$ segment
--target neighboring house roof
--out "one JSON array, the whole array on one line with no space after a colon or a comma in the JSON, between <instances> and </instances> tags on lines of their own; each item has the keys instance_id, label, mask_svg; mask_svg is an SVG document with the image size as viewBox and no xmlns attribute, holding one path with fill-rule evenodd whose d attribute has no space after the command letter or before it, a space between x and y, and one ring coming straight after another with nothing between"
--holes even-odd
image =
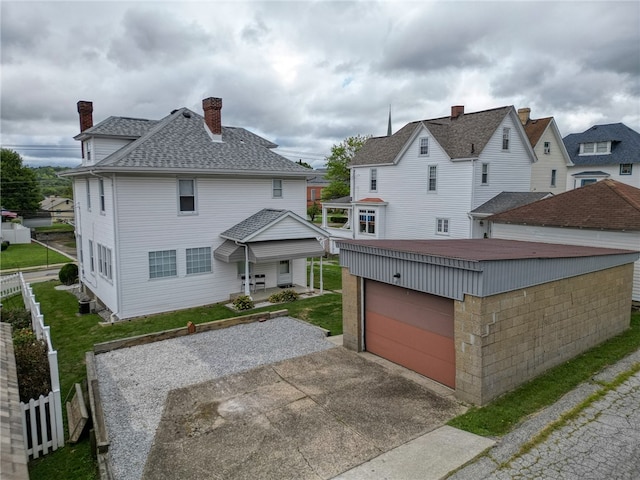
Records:
<instances>
[{"instance_id":1,"label":"neighboring house roof","mask_svg":"<svg viewBox=\"0 0 640 480\"><path fill-rule=\"evenodd\" d=\"M307 180L307 185L322 186L330 184L330 181L326 177L327 169L317 169L312 171L317 174Z\"/></svg>"},{"instance_id":2,"label":"neighboring house roof","mask_svg":"<svg viewBox=\"0 0 640 480\"><path fill-rule=\"evenodd\" d=\"M592 184L569 191L489 217L490 222L525 225L625 231L640 231L640 189L610 179L606 179Z\"/></svg>"},{"instance_id":3,"label":"neighboring house roof","mask_svg":"<svg viewBox=\"0 0 640 480\"><path fill-rule=\"evenodd\" d=\"M479 216L496 214L540 200L553 195L551 192L502 192L470 212L471 214L475 214Z\"/></svg>"},{"instance_id":4,"label":"neighboring house roof","mask_svg":"<svg viewBox=\"0 0 640 480\"><path fill-rule=\"evenodd\" d=\"M49 196L44 200L40 202L40 205L43 210L51 210L55 208L60 205L68 206L71 211L73 211L73 201L70 199L61 197L53 196Z\"/></svg>"},{"instance_id":5,"label":"neighboring house roof","mask_svg":"<svg viewBox=\"0 0 640 480\"><path fill-rule=\"evenodd\" d=\"M457 117L444 117L427 120L415 121L407 124L391 136L369 138L352 159L350 166L384 164L390 164L397 158L406 144L420 128L425 127L429 131L451 159L477 157L482 151L506 115L514 109L511 105L483 111L463 114Z\"/></svg>"},{"instance_id":6,"label":"neighboring house roof","mask_svg":"<svg viewBox=\"0 0 640 480\"><path fill-rule=\"evenodd\" d=\"M260 211L221 233L220 237L230 240L237 241L242 243L248 241L257 234L263 231L286 217L291 217L303 224L309 228L314 229L316 233L323 237L327 236L326 232L307 221L289 210L271 209L260 209Z\"/></svg>"},{"instance_id":7,"label":"neighboring house roof","mask_svg":"<svg viewBox=\"0 0 640 480\"><path fill-rule=\"evenodd\" d=\"M622 123L614 123L616 124L595 125L583 132L568 135L564 137L563 141L573 163L577 166L614 165L626 163L640 163L640 133L633 130ZM612 141L611 153L600 155L579 155L580 149L580 144L584 143L599 142L605 141Z\"/></svg>"},{"instance_id":8,"label":"neighboring house roof","mask_svg":"<svg viewBox=\"0 0 640 480\"><path fill-rule=\"evenodd\" d=\"M545 117L547 118L533 119L529 119L523 126L530 142L532 147L535 147L543 134L553 119L553 117Z\"/></svg>"},{"instance_id":9,"label":"neighboring house roof","mask_svg":"<svg viewBox=\"0 0 640 480\"><path fill-rule=\"evenodd\" d=\"M328 200L323 201L322 203L325 204L351 204L352 200L352 196L343 196L345 197L340 197Z\"/></svg>"},{"instance_id":10,"label":"neighboring house roof","mask_svg":"<svg viewBox=\"0 0 640 480\"><path fill-rule=\"evenodd\" d=\"M104 122L86 130L75 138L82 139L92 135L113 135L139 137L107 157L91 166L80 167L66 171L62 175L72 175L95 171L148 172L152 171L230 174L273 175L304 177L310 175L308 169L271 151L276 145L242 128L222 126L222 141L213 140L205 124L202 116L186 108L181 108L159 121L147 121L117 117L111 117ZM126 127L131 127L130 135L126 135Z\"/></svg>"},{"instance_id":11,"label":"neighboring house roof","mask_svg":"<svg viewBox=\"0 0 640 480\"><path fill-rule=\"evenodd\" d=\"M577 177L609 177L610 175L611 174L601 171L585 171L577 173L571 175Z\"/></svg>"}]
</instances>

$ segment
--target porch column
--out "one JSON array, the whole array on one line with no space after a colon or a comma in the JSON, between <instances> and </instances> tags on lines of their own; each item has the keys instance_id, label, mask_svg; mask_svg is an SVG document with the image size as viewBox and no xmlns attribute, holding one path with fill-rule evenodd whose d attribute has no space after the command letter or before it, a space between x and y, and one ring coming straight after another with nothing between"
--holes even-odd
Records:
<instances>
[{"instance_id":1,"label":"porch column","mask_svg":"<svg viewBox=\"0 0 640 480\"><path fill-rule=\"evenodd\" d=\"M321 224L322 228L327 228L327 214L328 210L327 208L323 203L322 206L322 222Z\"/></svg>"},{"instance_id":2,"label":"porch column","mask_svg":"<svg viewBox=\"0 0 640 480\"><path fill-rule=\"evenodd\" d=\"M310 268L310 273L309 280L310 282L309 289L313 291L314 289L314 261L313 257L311 257Z\"/></svg>"},{"instance_id":3,"label":"porch column","mask_svg":"<svg viewBox=\"0 0 640 480\"><path fill-rule=\"evenodd\" d=\"M245 272L244 293L245 295L251 298L250 283L251 283L250 278L249 258L248 251L248 245L244 244L245 256Z\"/></svg>"},{"instance_id":4,"label":"porch column","mask_svg":"<svg viewBox=\"0 0 640 480\"><path fill-rule=\"evenodd\" d=\"M320 294L323 294L323 258L321 255L320 260Z\"/></svg>"}]
</instances>

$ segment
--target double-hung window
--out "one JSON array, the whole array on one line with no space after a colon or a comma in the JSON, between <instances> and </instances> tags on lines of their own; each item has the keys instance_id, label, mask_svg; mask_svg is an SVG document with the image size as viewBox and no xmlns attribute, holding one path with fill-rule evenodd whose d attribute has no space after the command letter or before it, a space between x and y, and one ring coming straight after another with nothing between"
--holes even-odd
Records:
<instances>
[{"instance_id":1,"label":"double-hung window","mask_svg":"<svg viewBox=\"0 0 640 480\"><path fill-rule=\"evenodd\" d=\"M482 163L481 168L481 184L484 185L488 185L489 173L489 164L487 163Z\"/></svg>"},{"instance_id":2,"label":"double-hung window","mask_svg":"<svg viewBox=\"0 0 640 480\"><path fill-rule=\"evenodd\" d=\"M86 179L86 190L87 210L90 211L91 211L91 196L90 179Z\"/></svg>"},{"instance_id":3,"label":"double-hung window","mask_svg":"<svg viewBox=\"0 0 640 480\"><path fill-rule=\"evenodd\" d=\"M548 142L544 142L544 154L550 154L551 152L551 147L550 142L546 141Z\"/></svg>"},{"instance_id":4,"label":"double-hung window","mask_svg":"<svg viewBox=\"0 0 640 480\"><path fill-rule=\"evenodd\" d=\"M98 252L98 269L99 273L110 280L112 280L112 266L111 249L104 246L105 245L97 244Z\"/></svg>"},{"instance_id":5,"label":"double-hung window","mask_svg":"<svg viewBox=\"0 0 640 480\"><path fill-rule=\"evenodd\" d=\"M376 192L377 190L377 169L375 168L371 168L370 171L370 191L372 192Z\"/></svg>"},{"instance_id":6,"label":"double-hung window","mask_svg":"<svg viewBox=\"0 0 640 480\"><path fill-rule=\"evenodd\" d=\"M207 273L212 272L212 264L211 247L202 247L198 248L186 248L186 274Z\"/></svg>"},{"instance_id":7,"label":"double-hung window","mask_svg":"<svg viewBox=\"0 0 640 480\"><path fill-rule=\"evenodd\" d=\"M95 263L94 254L93 241L89 239L88 244L89 252L90 270L92 273L95 272Z\"/></svg>"},{"instance_id":8,"label":"double-hung window","mask_svg":"<svg viewBox=\"0 0 640 480\"><path fill-rule=\"evenodd\" d=\"M510 138L510 131L511 129L507 127L503 127L502 144L502 150L504 151L509 150Z\"/></svg>"},{"instance_id":9,"label":"double-hung window","mask_svg":"<svg viewBox=\"0 0 640 480\"><path fill-rule=\"evenodd\" d=\"M625 164L620 164L620 175L631 175L632 173L632 165L631 163L627 163Z\"/></svg>"},{"instance_id":10,"label":"double-hung window","mask_svg":"<svg viewBox=\"0 0 640 480\"><path fill-rule=\"evenodd\" d=\"M178 182L179 208L179 212L183 214L188 213L196 213L196 188L194 179L179 179Z\"/></svg>"},{"instance_id":11,"label":"double-hung window","mask_svg":"<svg viewBox=\"0 0 640 480\"><path fill-rule=\"evenodd\" d=\"M551 172L551 179L550 186L552 187L556 187L557 179L557 171L556 169L552 169Z\"/></svg>"},{"instance_id":12,"label":"double-hung window","mask_svg":"<svg viewBox=\"0 0 640 480\"><path fill-rule=\"evenodd\" d=\"M580 155L593 155L610 154L610 142L606 141L601 142L592 142L582 143L580 146Z\"/></svg>"},{"instance_id":13,"label":"double-hung window","mask_svg":"<svg viewBox=\"0 0 640 480\"><path fill-rule=\"evenodd\" d=\"M431 192L435 192L437 189L437 165L430 165L428 168L428 191Z\"/></svg>"},{"instance_id":14,"label":"double-hung window","mask_svg":"<svg viewBox=\"0 0 640 480\"><path fill-rule=\"evenodd\" d=\"M283 196L283 187L282 180L280 179L273 179L272 184L272 197L275 198L282 198Z\"/></svg>"},{"instance_id":15,"label":"double-hung window","mask_svg":"<svg viewBox=\"0 0 640 480\"><path fill-rule=\"evenodd\" d=\"M422 156L428 156L429 154L429 138L427 137L422 137L420 138L419 149L419 155Z\"/></svg>"},{"instance_id":16,"label":"double-hung window","mask_svg":"<svg viewBox=\"0 0 640 480\"><path fill-rule=\"evenodd\" d=\"M153 251L148 253L149 269L149 277L152 279L157 278L177 276L176 254L176 250L167 250L163 251Z\"/></svg>"},{"instance_id":17,"label":"double-hung window","mask_svg":"<svg viewBox=\"0 0 640 480\"><path fill-rule=\"evenodd\" d=\"M359 232L369 234L375 234L375 216L376 214L375 210L359 210Z\"/></svg>"},{"instance_id":18,"label":"double-hung window","mask_svg":"<svg viewBox=\"0 0 640 480\"><path fill-rule=\"evenodd\" d=\"M104 213L105 211L105 198L104 185L104 181L101 177L99 180L99 189L100 207L100 211Z\"/></svg>"},{"instance_id":19,"label":"double-hung window","mask_svg":"<svg viewBox=\"0 0 640 480\"><path fill-rule=\"evenodd\" d=\"M437 218L436 221L436 233L442 235L449 235L449 219L445 218Z\"/></svg>"}]
</instances>

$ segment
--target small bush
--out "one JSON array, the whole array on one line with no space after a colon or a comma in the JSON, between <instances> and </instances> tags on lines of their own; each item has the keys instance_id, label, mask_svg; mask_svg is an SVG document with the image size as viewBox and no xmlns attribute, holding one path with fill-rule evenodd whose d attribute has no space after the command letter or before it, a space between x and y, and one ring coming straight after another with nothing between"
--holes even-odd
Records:
<instances>
[{"instance_id":1,"label":"small bush","mask_svg":"<svg viewBox=\"0 0 640 480\"><path fill-rule=\"evenodd\" d=\"M13 329L14 334L18 330L32 327L31 326L31 313L27 310L23 308L4 308L0 310L0 319L2 322L11 324Z\"/></svg>"},{"instance_id":2,"label":"small bush","mask_svg":"<svg viewBox=\"0 0 640 480\"><path fill-rule=\"evenodd\" d=\"M37 399L41 395L46 395L51 391L50 378L50 374L47 351L47 344L42 340L38 340L33 332L28 329L21 329L14 332L13 340L20 400L27 403L30 399Z\"/></svg>"},{"instance_id":3,"label":"small bush","mask_svg":"<svg viewBox=\"0 0 640 480\"><path fill-rule=\"evenodd\" d=\"M255 307L254 303L250 297L245 295L242 295L233 300L233 305L235 309L240 311L252 309Z\"/></svg>"},{"instance_id":4,"label":"small bush","mask_svg":"<svg viewBox=\"0 0 640 480\"><path fill-rule=\"evenodd\" d=\"M10 244L10 242L8 241L2 241L0 245L0 251L4 251L8 249Z\"/></svg>"},{"instance_id":5,"label":"small bush","mask_svg":"<svg viewBox=\"0 0 640 480\"><path fill-rule=\"evenodd\" d=\"M66 285L72 285L78 281L78 268L76 264L70 263L64 265L61 269L59 273L59 278L60 282Z\"/></svg>"},{"instance_id":6,"label":"small bush","mask_svg":"<svg viewBox=\"0 0 640 480\"><path fill-rule=\"evenodd\" d=\"M291 289L287 289L273 294L268 299L270 303L286 303L296 301L299 297L298 293Z\"/></svg>"},{"instance_id":7,"label":"small bush","mask_svg":"<svg viewBox=\"0 0 640 480\"><path fill-rule=\"evenodd\" d=\"M348 218L346 217L341 217L334 216L330 217L330 222L333 223L340 223L345 224L348 220Z\"/></svg>"}]
</instances>

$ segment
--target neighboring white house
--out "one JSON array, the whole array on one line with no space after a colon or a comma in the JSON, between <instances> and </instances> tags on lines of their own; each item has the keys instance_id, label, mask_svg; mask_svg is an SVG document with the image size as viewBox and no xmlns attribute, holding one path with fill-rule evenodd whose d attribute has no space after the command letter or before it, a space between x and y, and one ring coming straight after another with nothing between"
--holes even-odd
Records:
<instances>
[{"instance_id":1,"label":"neighboring white house","mask_svg":"<svg viewBox=\"0 0 640 480\"><path fill-rule=\"evenodd\" d=\"M422 239L483 237L487 228L470 216L470 212L503 191L529 192L531 183L531 166L537 160L518 115L512 105L473 113L464 114L464 106L453 106L449 117L411 122L390 136L369 138L351 162L351 200L323 203L323 226L334 238L377 239ZM327 224L328 211L335 208L345 209L351 217L345 228L332 228Z\"/></svg>"},{"instance_id":2,"label":"neighboring white house","mask_svg":"<svg viewBox=\"0 0 640 480\"><path fill-rule=\"evenodd\" d=\"M46 199L40 202L40 208L51 213L51 217L54 222L73 222L74 218L74 209L73 200L68 198L53 195L45 198Z\"/></svg>"},{"instance_id":3,"label":"neighboring white house","mask_svg":"<svg viewBox=\"0 0 640 480\"><path fill-rule=\"evenodd\" d=\"M640 251L640 189L612 180L605 180L516 208L487 218L491 224L491 234L493 238L623 249ZM633 301L640 301L640 261L636 261L634 272Z\"/></svg>"},{"instance_id":4,"label":"neighboring white house","mask_svg":"<svg viewBox=\"0 0 640 480\"><path fill-rule=\"evenodd\" d=\"M573 165L570 169L567 181L567 190L576 188L605 179L612 179L636 187L640 187L640 134L622 123L595 125L583 132L567 135L563 140Z\"/></svg>"},{"instance_id":5,"label":"neighboring white house","mask_svg":"<svg viewBox=\"0 0 640 480\"><path fill-rule=\"evenodd\" d=\"M566 191L568 167L573 166L554 118L550 117L535 119L530 118L530 108L519 108L518 114L527 135L537 157L538 161L532 164L531 183L530 188L531 192L549 192L556 194Z\"/></svg>"},{"instance_id":6,"label":"neighboring white house","mask_svg":"<svg viewBox=\"0 0 640 480\"><path fill-rule=\"evenodd\" d=\"M208 98L203 101L204 117L186 108L178 109L159 121L122 117L110 117L94 126L91 102L78 102L81 131L74 139L82 141L83 165L61 174L72 178L76 208L76 230L81 283L89 294L96 297L117 319L122 319L224 301L241 292L250 294L250 282L241 281L245 272L263 275L266 289L282 285L306 285L306 257L322 256L325 232L306 221L306 180L309 170L273 152L274 144L242 128L221 126L222 99Z\"/></svg>"}]
</instances>

